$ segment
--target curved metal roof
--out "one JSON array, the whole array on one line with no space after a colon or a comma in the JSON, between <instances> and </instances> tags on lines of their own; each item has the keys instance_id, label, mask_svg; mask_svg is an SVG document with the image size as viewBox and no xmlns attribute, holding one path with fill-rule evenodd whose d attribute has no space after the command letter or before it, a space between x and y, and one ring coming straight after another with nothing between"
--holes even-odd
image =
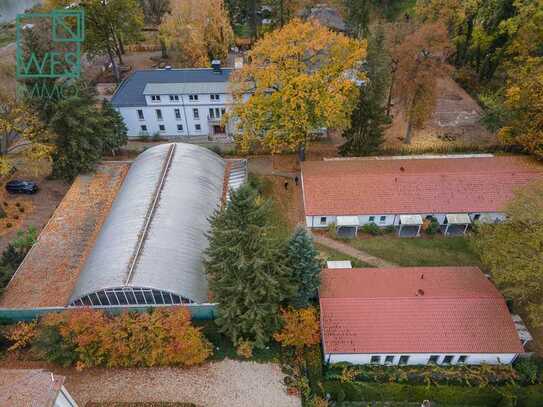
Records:
<instances>
[{"instance_id":1,"label":"curved metal roof","mask_svg":"<svg viewBox=\"0 0 543 407\"><path fill-rule=\"evenodd\" d=\"M225 172L225 162L218 156L206 148L184 143L170 143L148 149L137 158L131 167L115 200L71 296L70 303L87 294L114 287L138 287L169 291L195 302L206 302L208 297L207 282L203 268L202 255L208 243L205 234L209 227L208 218L219 205L223 191Z\"/></svg>"}]
</instances>

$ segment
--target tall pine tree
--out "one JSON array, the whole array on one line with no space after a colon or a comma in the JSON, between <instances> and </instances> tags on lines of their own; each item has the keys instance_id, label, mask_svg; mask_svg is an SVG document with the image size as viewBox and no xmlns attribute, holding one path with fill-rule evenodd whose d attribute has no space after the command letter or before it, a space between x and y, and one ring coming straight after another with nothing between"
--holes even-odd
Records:
<instances>
[{"instance_id":1,"label":"tall pine tree","mask_svg":"<svg viewBox=\"0 0 543 407\"><path fill-rule=\"evenodd\" d=\"M232 192L230 200L226 207L211 218L211 229L205 264L209 282L209 286L215 301L219 303L216 322L221 332L225 334L237 345L243 341L252 341L256 347L263 347L270 339L272 334L280 325L279 305L284 300L292 296L295 288L290 279L289 270L284 263L284 256L280 243L274 236L273 226L270 221L271 202L262 200L254 189L246 185Z\"/></svg>"},{"instance_id":2,"label":"tall pine tree","mask_svg":"<svg viewBox=\"0 0 543 407\"><path fill-rule=\"evenodd\" d=\"M297 287L297 291L295 295L291 300L292 305L298 308L303 308L310 305L310 300L316 297L317 292L320 282L320 275L321 265L318 257L318 253L314 246L312 238L303 227L297 228L287 244L287 264L291 271L291 275Z\"/></svg>"},{"instance_id":3,"label":"tall pine tree","mask_svg":"<svg viewBox=\"0 0 543 407\"><path fill-rule=\"evenodd\" d=\"M345 143L341 146L339 151L341 155L352 156L368 155L377 151L384 140L384 126L387 120L385 109L385 100L390 79L390 59L384 47L385 36L381 27L377 27L374 33L369 35L368 42L368 50L366 71L367 75L367 81L360 93L358 103L351 116L351 128L344 133Z\"/></svg>"}]
</instances>

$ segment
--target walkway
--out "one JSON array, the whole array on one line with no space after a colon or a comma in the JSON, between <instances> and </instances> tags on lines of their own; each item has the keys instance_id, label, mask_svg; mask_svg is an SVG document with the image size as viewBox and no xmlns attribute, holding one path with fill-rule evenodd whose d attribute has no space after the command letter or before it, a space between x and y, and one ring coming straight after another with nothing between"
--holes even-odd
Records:
<instances>
[{"instance_id":1,"label":"walkway","mask_svg":"<svg viewBox=\"0 0 543 407\"><path fill-rule=\"evenodd\" d=\"M312 235L315 242L323 245L335 250L343 253L347 255L358 259L365 263L372 265L378 268L397 267L398 265L394 263L386 261L380 258L371 255L367 253L354 248L349 245L327 237L316 233Z\"/></svg>"}]
</instances>

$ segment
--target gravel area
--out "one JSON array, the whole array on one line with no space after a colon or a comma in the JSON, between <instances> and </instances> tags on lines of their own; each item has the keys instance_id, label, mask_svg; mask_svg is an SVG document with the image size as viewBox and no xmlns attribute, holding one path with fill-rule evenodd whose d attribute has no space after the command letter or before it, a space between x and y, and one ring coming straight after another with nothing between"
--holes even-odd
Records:
<instances>
[{"instance_id":1,"label":"gravel area","mask_svg":"<svg viewBox=\"0 0 543 407\"><path fill-rule=\"evenodd\" d=\"M62 306L66 305L86 258L93 245L101 226L107 215L128 168L127 164L115 164L99 165L95 174L78 176L40 234L37 242L30 251L7 287L0 301L0 307L21 308Z\"/></svg>"},{"instance_id":2,"label":"gravel area","mask_svg":"<svg viewBox=\"0 0 543 407\"><path fill-rule=\"evenodd\" d=\"M65 386L81 407L90 402L149 402L153 401L176 402L192 402L199 406L214 407L233 406L246 407L277 407L302 406L299 397L287 395L283 381L284 376L278 364L261 364L253 362L243 362L226 359L222 361L188 369L174 368L120 369L89 369L78 372L74 369L62 369L62 374L66 376Z\"/></svg>"}]
</instances>

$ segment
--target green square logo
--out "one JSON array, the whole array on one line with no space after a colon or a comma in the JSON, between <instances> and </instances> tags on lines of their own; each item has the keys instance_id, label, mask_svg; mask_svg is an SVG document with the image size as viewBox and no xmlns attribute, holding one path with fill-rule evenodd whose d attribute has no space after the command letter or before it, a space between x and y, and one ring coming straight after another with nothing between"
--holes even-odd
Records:
<instances>
[{"instance_id":1,"label":"green square logo","mask_svg":"<svg viewBox=\"0 0 543 407\"><path fill-rule=\"evenodd\" d=\"M49 13L26 13L17 15L16 22L16 75L17 79L40 78L79 78L81 73L81 44L84 40L85 27L84 22L84 9L69 9L67 10L56 10ZM40 50L24 49L23 30L33 29L34 24L28 23L47 19L51 27L50 38L52 49L44 53L40 53Z\"/></svg>"}]
</instances>

